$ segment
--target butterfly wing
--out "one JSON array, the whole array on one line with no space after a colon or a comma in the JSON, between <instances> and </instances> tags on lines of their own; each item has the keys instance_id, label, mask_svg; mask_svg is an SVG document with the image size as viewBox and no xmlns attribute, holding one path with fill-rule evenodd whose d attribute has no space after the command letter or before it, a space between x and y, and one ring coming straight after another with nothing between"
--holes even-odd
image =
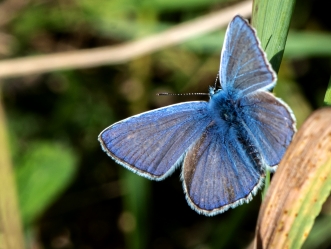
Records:
<instances>
[{"instance_id":1,"label":"butterfly wing","mask_svg":"<svg viewBox=\"0 0 331 249\"><path fill-rule=\"evenodd\" d=\"M263 182L264 174L261 157L245 133L241 133L233 127L225 123L223 125L212 123L206 129L202 135L189 150L185 157L183 165L183 174L182 174L184 190L187 200L191 207L199 213L209 216L224 212L231 207L233 208L245 202L249 202Z\"/></svg>"},{"instance_id":2,"label":"butterfly wing","mask_svg":"<svg viewBox=\"0 0 331 249\"><path fill-rule=\"evenodd\" d=\"M290 108L285 103L268 92L262 91L257 91L256 93L248 95L241 99L240 98L241 116L246 126L251 130L251 134L254 134L254 138L265 163L270 167L276 168L282 158L296 131L295 124L295 118Z\"/></svg>"},{"instance_id":3,"label":"butterfly wing","mask_svg":"<svg viewBox=\"0 0 331 249\"><path fill-rule=\"evenodd\" d=\"M252 27L250 27L246 20L239 16L236 16L229 25L226 33L221 56L220 73L220 79L222 88L235 98L239 98L244 95L248 94L257 90L258 89L265 89L270 90L275 86L276 76L266 58L265 54L261 48L260 43L256 36L256 33Z\"/></svg>"},{"instance_id":4,"label":"butterfly wing","mask_svg":"<svg viewBox=\"0 0 331 249\"><path fill-rule=\"evenodd\" d=\"M173 105L147 112L134 116L114 124L102 131L99 136L99 140L104 151L117 162L132 171L147 178L157 180L161 180L174 171L176 166L180 164L189 146L195 142L201 135L205 128L211 121L207 108L208 102L197 101L195 102L189 102Z\"/></svg>"}]
</instances>

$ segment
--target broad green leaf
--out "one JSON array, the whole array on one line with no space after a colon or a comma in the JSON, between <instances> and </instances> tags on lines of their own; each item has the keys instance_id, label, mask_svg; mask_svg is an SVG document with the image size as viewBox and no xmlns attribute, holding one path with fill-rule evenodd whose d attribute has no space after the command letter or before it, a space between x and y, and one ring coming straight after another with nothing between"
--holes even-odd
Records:
<instances>
[{"instance_id":1,"label":"broad green leaf","mask_svg":"<svg viewBox=\"0 0 331 249\"><path fill-rule=\"evenodd\" d=\"M75 172L76 166L76 158L72 150L66 146L54 143L46 142L35 142L29 145L29 150L24 154L20 164L15 168L16 172L16 177L18 188L19 200L23 223L28 224L41 214L69 184Z\"/></svg>"}]
</instances>

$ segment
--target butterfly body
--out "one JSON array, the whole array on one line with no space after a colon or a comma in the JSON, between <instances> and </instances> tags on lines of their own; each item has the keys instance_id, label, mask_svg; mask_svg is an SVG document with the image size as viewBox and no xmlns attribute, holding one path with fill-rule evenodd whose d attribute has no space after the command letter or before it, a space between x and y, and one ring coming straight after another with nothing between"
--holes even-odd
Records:
<instances>
[{"instance_id":1,"label":"butterfly body","mask_svg":"<svg viewBox=\"0 0 331 249\"><path fill-rule=\"evenodd\" d=\"M238 107L239 102L233 99L223 90L218 90L217 92L211 95L209 103L210 113L214 114L213 117L215 121L216 119L219 123L224 125L223 123L233 126L239 122L240 120L239 105Z\"/></svg>"},{"instance_id":2,"label":"butterfly body","mask_svg":"<svg viewBox=\"0 0 331 249\"><path fill-rule=\"evenodd\" d=\"M209 216L224 212L228 209L250 201L252 197L262 185L266 169L274 171L282 158L295 132L295 119L290 108L286 104L269 92L275 86L276 76L267 60L254 31L245 20L237 15L228 26L221 55L220 78L220 87L213 87L209 89L210 97L209 102L205 101L185 102L142 113L118 122L110 126L100 133L99 140L104 151L119 164L140 175L153 180L162 180L172 173L177 167L182 166L182 172L181 177L186 198L190 206L199 213Z\"/></svg>"},{"instance_id":3,"label":"butterfly body","mask_svg":"<svg viewBox=\"0 0 331 249\"><path fill-rule=\"evenodd\" d=\"M247 150L248 155L252 155L252 158L249 160L254 160L256 164L262 168L261 160L261 156L259 154L256 143L254 141L254 136L246 126L245 128L243 116L246 115L245 111L245 107L241 105L241 101L233 99L230 95L223 90L218 90L216 93L212 94L209 103L210 113L214 114L212 118L217 123L216 128L217 126L218 131L224 138L233 134L237 137Z\"/></svg>"}]
</instances>

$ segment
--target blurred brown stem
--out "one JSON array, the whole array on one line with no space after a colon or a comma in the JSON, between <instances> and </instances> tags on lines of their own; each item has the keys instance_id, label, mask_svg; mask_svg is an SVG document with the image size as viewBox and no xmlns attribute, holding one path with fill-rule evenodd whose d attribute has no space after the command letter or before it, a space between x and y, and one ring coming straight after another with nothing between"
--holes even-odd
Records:
<instances>
[{"instance_id":1,"label":"blurred brown stem","mask_svg":"<svg viewBox=\"0 0 331 249\"><path fill-rule=\"evenodd\" d=\"M90 49L46 55L34 56L23 58L11 59L0 61L0 78L23 76L31 74L49 72L62 69L85 68L93 67L108 64L120 64L165 48L174 45L184 42L190 38L216 30L227 25L234 15L239 14L245 17L250 15L252 6L252 2L248 0L221 10L178 25L163 32L156 34L137 40L118 45L106 47Z\"/></svg>"}]
</instances>

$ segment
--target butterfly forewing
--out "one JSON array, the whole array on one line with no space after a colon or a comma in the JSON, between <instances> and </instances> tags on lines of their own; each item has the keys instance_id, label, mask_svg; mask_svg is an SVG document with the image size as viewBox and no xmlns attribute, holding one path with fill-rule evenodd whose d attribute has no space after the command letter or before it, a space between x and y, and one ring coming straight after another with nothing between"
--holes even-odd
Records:
<instances>
[{"instance_id":1,"label":"butterfly forewing","mask_svg":"<svg viewBox=\"0 0 331 249\"><path fill-rule=\"evenodd\" d=\"M239 98L244 95L251 93L259 89L272 89L275 84L276 76L266 58L265 54L262 50L259 42L254 31L245 20L238 16L237 15L229 25L227 30L221 55L220 74L221 87L235 98Z\"/></svg>"},{"instance_id":2,"label":"butterfly forewing","mask_svg":"<svg viewBox=\"0 0 331 249\"><path fill-rule=\"evenodd\" d=\"M174 170L175 166L179 164L180 160L191 144L193 144L201 135L205 128L211 121L207 111L207 102L199 102L197 101L178 104L137 115L117 123L107 128L99 135L99 139L104 150L114 159L119 163L131 170L147 178L161 180Z\"/></svg>"}]
</instances>

